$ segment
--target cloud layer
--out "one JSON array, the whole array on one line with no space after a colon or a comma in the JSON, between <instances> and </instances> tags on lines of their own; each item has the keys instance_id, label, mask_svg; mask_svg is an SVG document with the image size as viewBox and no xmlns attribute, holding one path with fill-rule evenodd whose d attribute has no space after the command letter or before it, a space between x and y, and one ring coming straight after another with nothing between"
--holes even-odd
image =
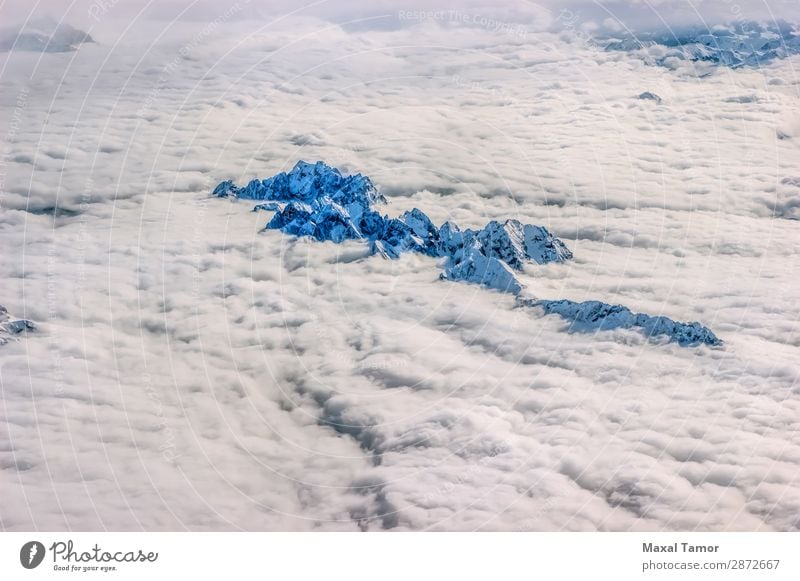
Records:
<instances>
[{"instance_id":1,"label":"cloud layer","mask_svg":"<svg viewBox=\"0 0 800 581\"><path fill-rule=\"evenodd\" d=\"M0 56L0 127L5 143L0 181L0 304L39 325L37 332L0 350L5 445L0 450L0 522L4 529L491 530L794 530L800 526L798 352L796 208L798 172L797 59L786 59L759 70L720 70L707 78L651 67L626 54L597 52L576 33L506 28L425 17L401 27L356 29L304 12L283 20L206 19L208 23L134 20L127 30L109 13L90 32L100 43L66 55L15 53ZM223 178L241 182L290 169L297 159L316 160L367 174L393 199L393 215L418 206L438 224L448 219L473 228L504 217L545 225L576 252L573 264L537 266L521 275L537 295L578 300L594 298L681 320L702 320L726 342L725 350L648 344L635 330L570 335L559 316L533 318L511 298L476 287L436 280L435 258L407 255L394 262L367 256L362 245L314 243L263 229L266 218L246 204L208 198L211 188ZM645 90L662 96L661 104L635 98Z\"/></svg>"}]
</instances>

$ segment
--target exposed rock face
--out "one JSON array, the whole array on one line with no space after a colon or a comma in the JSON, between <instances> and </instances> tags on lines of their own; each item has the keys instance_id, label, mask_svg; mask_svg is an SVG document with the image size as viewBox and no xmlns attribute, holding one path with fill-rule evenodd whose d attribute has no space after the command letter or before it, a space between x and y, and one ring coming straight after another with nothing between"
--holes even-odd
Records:
<instances>
[{"instance_id":1,"label":"exposed rock face","mask_svg":"<svg viewBox=\"0 0 800 581\"><path fill-rule=\"evenodd\" d=\"M567 300L537 300L522 297L525 287L516 274L527 264L562 263L574 257L566 245L543 226L525 224L513 219L504 222L492 221L480 230L462 230L450 221L437 228L425 213L415 208L394 219L380 214L373 207L387 202L368 178L359 174L347 176L321 162L310 164L300 160L292 170L265 180L253 180L241 189L229 180L219 183L212 195L266 201L257 205L254 210L275 212L266 227L297 236L308 236L321 241L365 240L373 252L389 259L397 259L402 253L413 252L445 260L441 279L474 283L516 295L521 305L541 307L547 313L555 313L571 321L571 330L598 330L616 328L640 328L648 337L664 335L684 346L701 344L718 345L722 342L708 329L697 323L679 323L666 318L633 313L625 307L594 301L579 303Z\"/></svg>"},{"instance_id":2,"label":"exposed rock face","mask_svg":"<svg viewBox=\"0 0 800 581\"><path fill-rule=\"evenodd\" d=\"M16 335L28 330L32 330L36 327L31 321L23 319L13 319L8 313L6 307L0 305L0 345L3 345L14 339Z\"/></svg>"}]
</instances>

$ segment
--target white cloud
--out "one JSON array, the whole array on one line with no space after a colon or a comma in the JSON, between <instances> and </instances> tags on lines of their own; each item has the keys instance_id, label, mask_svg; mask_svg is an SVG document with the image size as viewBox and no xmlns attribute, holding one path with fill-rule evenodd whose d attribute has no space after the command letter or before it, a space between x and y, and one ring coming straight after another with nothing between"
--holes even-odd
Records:
<instances>
[{"instance_id":1,"label":"white cloud","mask_svg":"<svg viewBox=\"0 0 800 581\"><path fill-rule=\"evenodd\" d=\"M761 22L773 22L781 20L796 22L800 19L800 6L793 1L751 0L738 1L728 0L576 0L565 2L552 0L543 3L556 17L556 23L584 26L588 29L612 32L639 32L656 29L661 30L673 29L677 31L686 26L713 26L725 23L753 20Z\"/></svg>"},{"instance_id":2,"label":"white cloud","mask_svg":"<svg viewBox=\"0 0 800 581\"><path fill-rule=\"evenodd\" d=\"M619 54L599 53L549 32L518 34L430 19L402 29L349 32L311 17L278 24L229 21L203 34L194 23L171 27L143 20L111 41L63 55L10 54L0 60L0 130L7 139L1 174L0 253L0 301L14 314L40 323L36 334L2 347L0 373L9 443L0 453L2 527L9 529L477 529L797 529L799 449L790 436L798 429L797 379L796 222L772 214L792 206L799 156L795 139L778 139L777 129L794 126L797 91L796 58L758 70L722 71L703 79L681 76ZM507 216L546 226L570 242L573 263L529 268L523 277L538 297L618 301L637 311L706 323L727 343L723 351L651 345L633 330L569 335L559 317L537 317L500 293L440 280L434 259L408 255L395 262L365 256L359 244L320 244L261 230L267 218L246 204L206 198L218 180L272 176L301 158L366 173L392 197L391 214L418 206L439 223L449 218L468 228ZM661 105L635 99L645 89L664 97Z\"/></svg>"}]
</instances>

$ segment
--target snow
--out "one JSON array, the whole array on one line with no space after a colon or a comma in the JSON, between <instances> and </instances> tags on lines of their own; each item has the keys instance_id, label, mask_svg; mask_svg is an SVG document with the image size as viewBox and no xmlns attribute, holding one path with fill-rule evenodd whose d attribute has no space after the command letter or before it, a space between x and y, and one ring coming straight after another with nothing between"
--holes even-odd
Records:
<instances>
[{"instance_id":1,"label":"snow","mask_svg":"<svg viewBox=\"0 0 800 581\"><path fill-rule=\"evenodd\" d=\"M495 257L484 254L481 247L477 244L469 244L460 250L458 259L450 261L441 277L443 279L481 284L500 291L515 294L521 293L525 287L518 279L507 263Z\"/></svg>"}]
</instances>

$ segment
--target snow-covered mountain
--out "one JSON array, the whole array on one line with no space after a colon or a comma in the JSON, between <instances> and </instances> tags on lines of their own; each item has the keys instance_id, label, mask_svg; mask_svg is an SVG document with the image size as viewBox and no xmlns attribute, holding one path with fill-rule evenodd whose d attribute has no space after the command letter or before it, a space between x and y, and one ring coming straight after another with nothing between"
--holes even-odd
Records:
<instances>
[{"instance_id":1,"label":"snow-covered mountain","mask_svg":"<svg viewBox=\"0 0 800 581\"><path fill-rule=\"evenodd\" d=\"M748 21L709 28L693 28L681 31L673 30L635 35L601 41L607 50L618 50L632 52L640 56L648 63L671 68L683 61L702 62L734 68L745 66L760 66L775 60L800 53L800 35L793 26L785 22L766 24Z\"/></svg>"},{"instance_id":2,"label":"snow-covered mountain","mask_svg":"<svg viewBox=\"0 0 800 581\"><path fill-rule=\"evenodd\" d=\"M591 332L621 328L626 329L634 328L641 329L647 337L666 336L683 346L692 346L702 344L717 346L723 344L710 329L696 322L688 323L677 322L665 317L634 313L629 309L621 305L611 305L598 301L577 302L569 300L535 300L519 298L518 303L522 306L541 307L546 314L556 314L569 321L569 332Z\"/></svg>"},{"instance_id":3,"label":"snow-covered mountain","mask_svg":"<svg viewBox=\"0 0 800 581\"><path fill-rule=\"evenodd\" d=\"M543 264L564 262L574 257L568 247L545 227L521 223L517 220L492 221L480 230L463 230L450 221L437 228L425 213L416 208L395 218L379 214L373 207L387 202L368 177L358 174L348 176L320 161L312 164L299 160L289 173L282 172L265 180L253 180L241 188L229 180L221 182L212 192L213 196L269 201L253 209L275 212L266 227L297 236L308 236L320 241L364 240L369 242L371 251L392 260L408 251L446 259L441 279L479 284L520 297L526 288L516 275L529 263ZM537 300L522 298L522 304L542 307L545 313L555 313L572 322L570 329L582 331L627 328L641 329L648 337L665 336L683 346L706 344L720 346L721 342L709 329L698 323L680 323L664 317L633 313L626 307L595 301L577 303L567 300Z\"/></svg>"},{"instance_id":4,"label":"snow-covered mountain","mask_svg":"<svg viewBox=\"0 0 800 581\"><path fill-rule=\"evenodd\" d=\"M462 230L450 221L437 228L425 213L416 208L395 218L379 214L373 207L387 203L386 199L377 191L370 179L360 174L344 177L339 170L320 161L312 164L300 160L289 173L282 172L266 180L252 180L247 186L239 188L230 181L224 181L214 189L213 194L220 197L233 196L245 199L268 200L272 203L260 204L255 209L276 212L265 228L300 236L310 236L321 241L365 240L370 242L372 251L387 258L396 258L404 252L416 252L430 256L447 258L446 278L482 284L504 291L523 288L510 269L521 270L524 263L530 261L538 263L561 262L572 257L570 250L544 227L522 224L516 220L509 220L502 224L494 220L480 230ZM472 268L477 259L482 267ZM500 275L508 269L509 275Z\"/></svg>"},{"instance_id":5,"label":"snow-covered mountain","mask_svg":"<svg viewBox=\"0 0 800 581\"><path fill-rule=\"evenodd\" d=\"M25 331L34 329L35 325L31 321L23 319L15 319L10 316L6 307L0 304L0 346L4 345L13 339L15 335L18 335Z\"/></svg>"},{"instance_id":6,"label":"snow-covered mountain","mask_svg":"<svg viewBox=\"0 0 800 581\"><path fill-rule=\"evenodd\" d=\"M10 28L0 31L0 51L16 50L53 53L75 51L82 44L95 42L89 34L64 23L60 23L50 18L44 18L29 22L19 28Z\"/></svg>"}]
</instances>

